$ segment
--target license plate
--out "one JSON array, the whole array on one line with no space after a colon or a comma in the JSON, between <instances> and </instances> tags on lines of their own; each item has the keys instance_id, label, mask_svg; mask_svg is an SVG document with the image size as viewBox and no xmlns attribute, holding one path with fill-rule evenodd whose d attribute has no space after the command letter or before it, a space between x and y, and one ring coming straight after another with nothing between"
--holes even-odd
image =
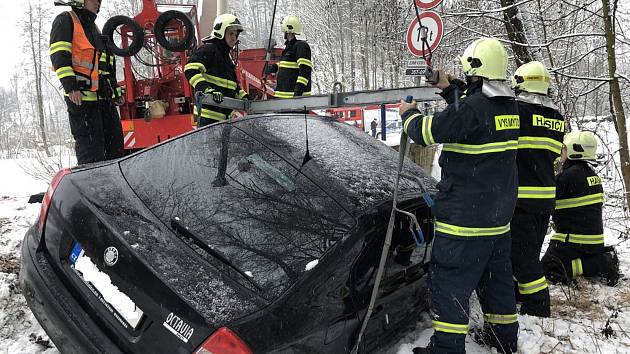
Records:
<instances>
[{"instance_id":1,"label":"license plate","mask_svg":"<svg viewBox=\"0 0 630 354\"><path fill-rule=\"evenodd\" d=\"M75 243L68 257L72 267L77 275L115 318L126 328L136 329L144 314L129 297L112 284L109 276L105 273L99 270L89 257L86 256L84 251L79 243Z\"/></svg>"}]
</instances>

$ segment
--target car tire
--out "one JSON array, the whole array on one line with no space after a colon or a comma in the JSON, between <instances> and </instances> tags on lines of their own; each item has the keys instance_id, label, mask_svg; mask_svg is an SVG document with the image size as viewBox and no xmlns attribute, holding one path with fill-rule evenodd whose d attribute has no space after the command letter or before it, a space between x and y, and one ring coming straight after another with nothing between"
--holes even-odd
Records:
<instances>
[{"instance_id":1,"label":"car tire","mask_svg":"<svg viewBox=\"0 0 630 354\"><path fill-rule=\"evenodd\" d=\"M119 15L111 18L106 22L103 28L103 34L107 39L107 45L116 56L127 57L132 56L138 53L144 44L144 32L138 23L128 16ZM130 44L127 48L119 48L114 42L113 37L114 31L120 26L130 26L133 38Z\"/></svg>"},{"instance_id":2,"label":"car tire","mask_svg":"<svg viewBox=\"0 0 630 354\"><path fill-rule=\"evenodd\" d=\"M157 42L164 48L170 51L179 52L189 49L193 43L195 37L194 35L195 31L193 23L187 15L180 11L174 10L170 10L161 14L156 20L153 31ZM182 40L173 42L168 40L166 37L167 24L172 20L178 20L184 25L185 36Z\"/></svg>"}]
</instances>

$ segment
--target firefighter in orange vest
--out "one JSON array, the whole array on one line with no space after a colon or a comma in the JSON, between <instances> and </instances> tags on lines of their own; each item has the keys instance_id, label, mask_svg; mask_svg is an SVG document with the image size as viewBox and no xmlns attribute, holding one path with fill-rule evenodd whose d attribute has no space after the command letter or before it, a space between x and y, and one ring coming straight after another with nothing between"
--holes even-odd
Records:
<instances>
[{"instance_id":1,"label":"firefighter in orange vest","mask_svg":"<svg viewBox=\"0 0 630 354\"><path fill-rule=\"evenodd\" d=\"M50 37L50 55L54 70L62 85L69 115L71 132L75 140L75 150L78 164L101 161L124 156L122 129L119 116L115 104L122 103L121 92L115 77L115 58L107 48L95 23L101 0L73 0L62 4L71 6L71 10L58 15L53 22Z\"/></svg>"}]
</instances>

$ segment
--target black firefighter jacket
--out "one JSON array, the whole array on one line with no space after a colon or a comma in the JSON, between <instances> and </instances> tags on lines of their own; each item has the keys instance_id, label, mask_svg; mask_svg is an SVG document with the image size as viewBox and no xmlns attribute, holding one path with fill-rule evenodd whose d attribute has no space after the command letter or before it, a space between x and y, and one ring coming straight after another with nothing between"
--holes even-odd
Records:
<instances>
[{"instance_id":1,"label":"black firefighter jacket","mask_svg":"<svg viewBox=\"0 0 630 354\"><path fill-rule=\"evenodd\" d=\"M313 66L311 60L311 50L306 41L294 39L285 43L285 48L282 53L281 59L278 63L273 65L273 69L277 71L277 81L274 95L277 98L288 98L300 96L307 96L311 94L311 74Z\"/></svg>"},{"instance_id":2,"label":"black firefighter jacket","mask_svg":"<svg viewBox=\"0 0 630 354\"><path fill-rule=\"evenodd\" d=\"M519 183L517 207L531 213L551 215L554 209L554 200L556 191L554 169L554 160L560 155L565 128L564 119L547 97L530 93L522 92L517 96L520 118L520 134L517 158ZM537 100L545 105L535 103Z\"/></svg>"},{"instance_id":3,"label":"black firefighter jacket","mask_svg":"<svg viewBox=\"0 0 630 354\"><path fill-rule=\"evenodd\" d=\"M186 77L193 88L195 92L203 92L208 94L214 91L219 91L226 97L243 99L247 95L245 91L241 89L236 76L235 65L230 56L230 49L224 40L216 38L212 38L201 46L190 56L189 60L184 69ZM232 110L209 105L203 105L200 112L194 107L194 114L211 121L220 121L228 118Z\"/></svg>"},{"instance_id":4,"label":"black firefighter jacket","mask_svg":"<svg viewBox=\"0 0 630 354\"><path fill-rule=\"evenodd\" d=\"M556 205L553 219L557 231L551 239L558 241L584 245L603 245L604 241L602 215L602 208L604 199L602 181L587 162L567 160L564 164L562 172L556 177Z\"/></svg>"},{"instance_id":5,"label":"black firefighter jacket","mask_svg":"<svg viewBox=\"0 0 630 354\"><path fill-rule=\"evenodd\" d=\"M83 91L83 101L97 101L96 95L85 90L87 88L80 86L72 69L72 43L74 27L73 21L69 12L62 12L54 19L51 30L50 39L50 59L65 92L65 95L72 91ZM77 14L89 41L100 54L98 67L100 80L98 94L99 98L108 98L120 96L121 90L118 86L116 78L115 59L114 55L107 48L99 30L94 21L98 15L84 9L73 8L72 10Z\"/></svg>"},{"instance_id":6,"label":"black firefighter jacket","mask_svg":"<svg viewBox=\"0 0 630 354\"><path fill-rule=\"evenodd\" d=\"M481 91L486 82L478 81L470 84L467 91L467 96L460 99L457 105L452 93L456 85L449 86L442 93L449 104L445 110L429 116L422 116L418 110L410 110L403 115L404 129L415 142L425 146L438 143L444 143L439 163L442 168L442 175L435 201L436 231L450 237L465 237L496 236L506 234L510 229L510 223L516 203L518 181L516 159L519 131L518 107L514 97L502 96L489 97Z\"/></svg>"}]
</instances>

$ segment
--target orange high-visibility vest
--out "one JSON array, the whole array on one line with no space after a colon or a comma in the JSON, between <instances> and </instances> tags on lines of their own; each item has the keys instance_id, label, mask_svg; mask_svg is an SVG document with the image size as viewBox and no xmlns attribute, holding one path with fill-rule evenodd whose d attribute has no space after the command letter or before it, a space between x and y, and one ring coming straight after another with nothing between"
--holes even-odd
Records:
<instances>
[{"instance_id":1,"label":"orange high-visibility vest","mask_svg":"<svg viewBox=\"0 0 630 354\"><path fill-rule=\"evenodd\" d=\"M73 21L72 57L72 68L76 75L77 80L83 90L96 92L98 89L99 78L98 77L98 65L100 58L100 54L88 39L79 18L74 11L68 11Z\"/></svg>"}]
</instances>

